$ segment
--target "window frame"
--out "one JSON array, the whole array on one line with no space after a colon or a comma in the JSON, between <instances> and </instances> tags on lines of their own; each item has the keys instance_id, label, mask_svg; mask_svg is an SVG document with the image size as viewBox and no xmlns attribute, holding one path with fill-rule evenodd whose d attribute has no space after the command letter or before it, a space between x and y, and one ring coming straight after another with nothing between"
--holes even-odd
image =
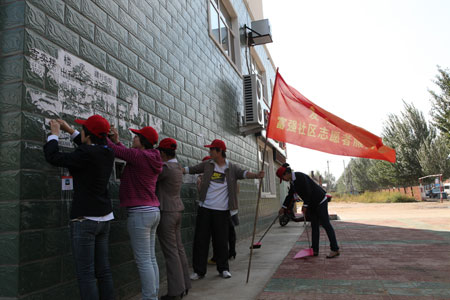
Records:
<instances>
[{"instance_id":1,"label":"window frame","mask_svg":"<svg viewBox=\"0 0 450 300\"><path fill-rule=\"evenodd\" d=\"M239 25L237 19L237 15L228 0L206 0L208 9L208 29L209 35L215 44L230 63L239 75L242 76L240 68L240 49L239 30L238 32ZM215 35L212 30L211 17L212 19L211 9L211 5L218 16L218 30L219 40L216 39ZM225 50L222 44L221 37L222 33L221 20L227 29L227 38L228 50ZM230 18L229 22L225 17L223 13L221 13L221 9L225 11Z\"/></svg>"},{"instance_id":2,"label":"window frame","mask_svg":"<svg viewBox=\"0 0 450 300\"><path fill-rule=\"evenodd\" d=\"M261 191L261 198L276 198L277 194L276 184L275 177L275 166L273 156L273 149L269 145L266 149L266 158L264 162L264 166L265 176L262 182L263 185ZM258 165L260 166L262 163L262 156L264 149L264 145L260 140L258 143ZM268 191L266 188L268 185Z\"/></svg>"}]
</instances>

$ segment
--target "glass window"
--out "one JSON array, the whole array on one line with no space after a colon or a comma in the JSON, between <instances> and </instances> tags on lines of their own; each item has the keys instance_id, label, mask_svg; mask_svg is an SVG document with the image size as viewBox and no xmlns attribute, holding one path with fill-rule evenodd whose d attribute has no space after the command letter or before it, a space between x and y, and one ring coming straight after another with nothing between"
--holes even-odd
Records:
<instances>
[{"instance_id":1,"label":"glass window","mask_svg":"<svg viewBox=\"0 0 450 300\"><path fill-rule=\"evenodd\" d=\"M228 33L228 29L226 25L224 23L222 19L220 19L220 31L221 41L221 45L226 54L229 55L229 48Z\"/></svg>"},{"instance_id":2,"label":"glass window","mask_svg":"<svg viewBox=\"0 0 450 300\"><path fill-rule=\"evenodd\" d=\"M210 10L209 8L210 14L209 16L210 20L210 35L217 43L223 51L226 56L230 58L234 62L236 62L235 43L239 42L235 38L233 31L232 24L233 19L223 4L223 2L218 0L210 0Z\"/></svg>"},{"instance_id":3,"label":"glass window","mask_svg":"<svg viewBox=\"0 0 450 300\"><path fill-rule=\"evenodd\" d=\"M264 165L265 176L263 180L262 181L262 192L266 195L264 196L269 196L276 195L275 176L273 157L273 153L271 149L267 146L266 151ZM265 148L261 146L259 150L259 154L258 156L260 165L262 162L262 158L264 149Z\"/></svg>"},{"instance_id":4,"label":"glass window","mask_svg":"<svg viewBox=\"0 0 450 300\"><path fill-rule=\"evenodd\" d=\"M222 17L230 28L232 25L232 19L228 12L226 10L221 1L220 5L220 9L221 19Z\"/></svg>"},{"instance_id":5,"label":"glass window","mask_svg":"<svg viewBox=\"0 0 450 300\"><path fill-rule=\"evenodd\" d=\"M218 40L220 39L219 30L219 16L216 9L212 3L211 2L210 8L211 20L210 18L211 30L211 34L213 35L214 39Z\"/></svg>"}]
</instances>

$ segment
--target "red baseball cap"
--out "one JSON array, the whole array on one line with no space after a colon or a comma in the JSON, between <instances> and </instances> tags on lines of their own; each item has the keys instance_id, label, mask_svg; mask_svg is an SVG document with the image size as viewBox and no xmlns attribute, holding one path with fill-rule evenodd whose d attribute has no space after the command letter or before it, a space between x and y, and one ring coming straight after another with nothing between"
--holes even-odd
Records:
<instances>
[{"instance_id":1,"label":"red baseball cap","mask_svg":"<svg viewBox=\"0 0 450 300\"><path fill-rule=\"evenodd\" d=\"M202 162L207 160L211 159L211 156L205 156L202 160Z\"/></svg>"},{"instance_id":2,"label":"red baseball cap","mask_svg":"<svg viewBox=\"0 0 450 300\"><path fill-rule=\"evenodd\" d=\"M214 148L218 148L224 151L226 151L226 147L225 143L222 140L216 139L215 140L214 139L210 145L206 145L203 147Z\"/></svg>"},{"instance_id":3,"label":"red baseball cap","mask_svg":"<svg viewBox=\"0 0 450 300\"><path fill-rule=\"evenodd\" d=\"M280 178L280 184L282 181L283 175L284 175L287 169L287 167L284 167L282 166L278 168L276 172L276 176Z\"/></svg>"},{"instance_id":4,"label":"red baseball cap","mask_svg":"<svg viewBox=\"0 0 450 300\"><path fill-rule=\"evenodd\" d=\"M99 115L94 115L85 120L79 119L75 119L75 122L84 126L85 126L87 130L88 130L95 135L100 138L102 137L101 134L105 134L105 138L108 133L110 129L110 125L108 121L106 119Z\"/></svg>"},{"instance_id":5,"label":"red baseball cap","mask_svg":"<svg viewBox=\"0 0 450 300\"><path fill-rule=\"evenodd\" d=\"M142 135L143 136L153 145L157 143L158 139L158 135L157 131L153 128L149 126L147 126L140 129L141 130L129 128L133 133L137 133Z\"/></svg>"},{"instance_id":6,"label":"red baseball cap","mask_svg":"<svg viewBox=\"0 0 450 300\"><path fill-rule=\"evenodd\" d=\"M163 149L169 149L176 150L177 148L177 141L172 138L165 138L159 142L159 144L158 148Z\"/></svg>"}]
</instances>

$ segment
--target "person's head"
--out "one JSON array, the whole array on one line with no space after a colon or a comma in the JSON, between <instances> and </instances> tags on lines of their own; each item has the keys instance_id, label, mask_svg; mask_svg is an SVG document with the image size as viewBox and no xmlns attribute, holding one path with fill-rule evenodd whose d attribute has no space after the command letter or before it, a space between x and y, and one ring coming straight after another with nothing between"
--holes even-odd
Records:
<instances>
[{"instance_id":1,"label":"person's head","mask_svg":"<svg viewBox=\"0 0 450 300\"><path fill-rule=\"evenodd\" d=\"M163 161L166 161L175 158L176 155L177 143L173 138L166 138L162 140L161 140L159 144L157 149L160 151Z\"/></svg>"},{"instance_id":2,"label":"person's head","mask_svg":"<svg viewBox=\"0 0 450 300\"><path fill-rule=\"evenodd\" d=\"M276 170L276 176L280 178L280 184L283 180L286 181L290 181L292 178L292 171L290 167L289 168L289 164L286 163L284 164Z\"/></svg>"},{"instance_id":3,"label":"person's head","mask_svg":"<svg viewBox=\"0 0 450 300\"><path fill-rule=\"evenodd\" d=\"M81 139L82 143L89 144L93 144L106 145L106 138L108 133L110 129L110 124L106 119L99 115L93 115L86 120L76 119L75 122L83 126L81 133Z\"/></svg>"},{"instance_id":4,"label":"person's head","mask_svg":"<svg viewBox=\"0 0 450 300\"><path fill-rule=\"evenodd\" d=\"M158 135L157 131L153 128L149 126L147 126L140 129L134 129L130 128L130 132L131 131L136 134L133 140L132 144L132 148L141 149L153 149L158 140Z\"/></svg>"},{"instance_id":5,"label":"person's head","mask_svg":"<svg viewBox=\"0 0 450 300\"><path fill-rule=\"evenodd\" d=\"M204 147L210 148L209 153L211 158L215 160L222 158L226 158L226 146L225 144L222 140L216 139L212 141L213 142L209 145L205 145Z\"/></svg>"}]
</instances>

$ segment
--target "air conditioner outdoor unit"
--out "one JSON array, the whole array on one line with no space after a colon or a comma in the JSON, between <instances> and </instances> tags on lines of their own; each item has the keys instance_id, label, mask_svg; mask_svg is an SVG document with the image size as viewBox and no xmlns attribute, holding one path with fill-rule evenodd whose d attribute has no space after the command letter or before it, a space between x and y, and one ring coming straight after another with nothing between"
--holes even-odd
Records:
<instances>
[{"instance_id":1,"label":"air conditioner outdoor unit","mask_svg":"<svg viewBox=\"0 0 450 300\"><path fill-rule=\"evenodd\" d=\"M253 125L257 125L261 126L261 130L264 126L265 121L264 112L263 87L262 83L258 75L253 74L244 76L244 81L243 79L244 87L244 126Z\"/></svg>"},{"instance_id":2,"label":"air conditioner outdoor unit","mask_svg":"<svg viewBox=\"0 0 450 300\"><path fill-rule=\"evenodd\" d=\"M244 115L242 118L242 123L240 123L240 131L244 136L249 134L261 132L267 125L267 118L269 109L265 102L263 98L263 85L260 77L255 74L250 75L245 75L243 79L244 99Z\"/></svg>"}]
</instances>

